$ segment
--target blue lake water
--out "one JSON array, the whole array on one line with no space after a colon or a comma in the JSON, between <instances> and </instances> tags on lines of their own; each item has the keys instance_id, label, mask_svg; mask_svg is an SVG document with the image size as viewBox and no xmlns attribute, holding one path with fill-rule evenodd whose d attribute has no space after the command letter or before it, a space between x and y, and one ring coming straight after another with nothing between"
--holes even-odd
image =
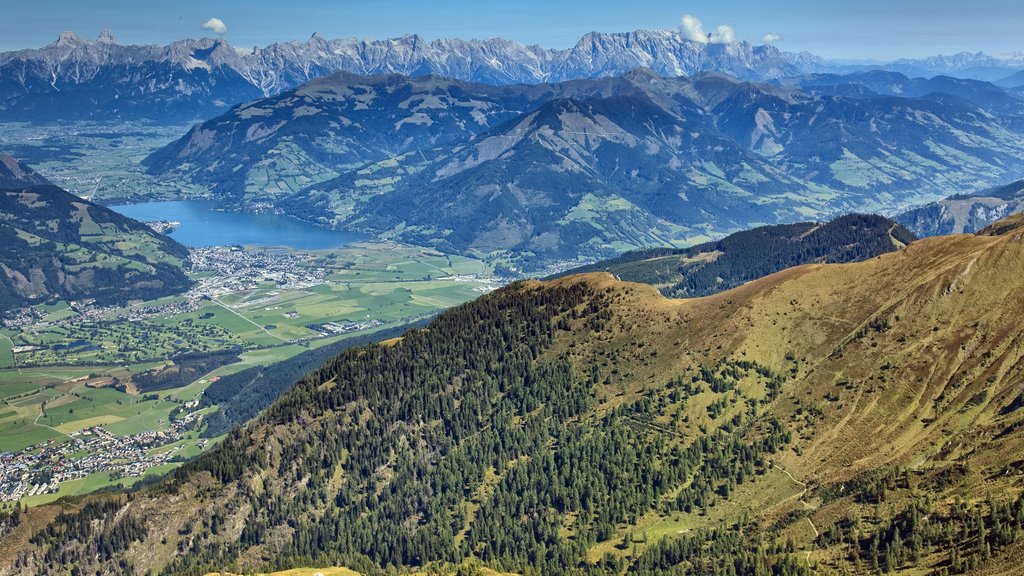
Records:
<instances>
[{"instance_id":1,"label":"blue lake water","mask_svg":"<svg viewBox=\"0 0 1024 576\"><path fill-rule=\"evenodd\" d=\"M324 229L291 217L272 214L255 214L218 210L216 201L196 200L166 201L110 206L112 210L139 221L154 221L158 220L180 222L180 227L169 235L183 245L191 247L201 247L227 245L276 246L310 250L336 248L364 239L364 235L342 231Z\"/></svg>"}]
</instances>

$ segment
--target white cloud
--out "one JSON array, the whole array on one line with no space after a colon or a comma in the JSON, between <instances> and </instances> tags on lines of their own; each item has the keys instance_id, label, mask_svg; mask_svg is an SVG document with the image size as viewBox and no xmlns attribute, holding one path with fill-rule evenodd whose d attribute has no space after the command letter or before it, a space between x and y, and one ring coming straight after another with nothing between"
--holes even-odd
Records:
<instances>
[{"instance_id":1,"label":"white cloud","mask_svg":"<svg viewBox=\"0 0 1024 576\"><path fill-rule=\"evenodd\" d=\"M703 28L703 25L700 19L694 16L688 14L683 16L680 25L680 31L685 38L692 41L703 43L728 44L736 42L736 36L735 31L732 26L726 25L719 25L712 33L706 33Z\"/></svg>"},{"instance_id":2,"label":"white cloud","mask_svg":"<svg viewBox=\"0 0 1024 576\"><path fill-rule=\"evenodd\" d=\"M731 44L736 42L735 30L731 26L725 25L719 25L714 32L710 34L710 42L716 44Z\"/></svg>"},{"instance_id":3,"label":"white cloud","mask_svg":"<svg viewBox=\"0 0 1024 576\"><path fill-rule=\"evenodd\" d=\"M681 19L680 29L684 37L692 41L703 43L708 43L708 36L703 30L701 21L697 17L687 14Z\"/></svg>"},{"instance_id":4,"label":"white cloud","mask_svg":"<svg viewBox=\"0 0 1024 576\"><path fill-rule=\"evenodd\" d=\"M223 35L227 30L227 28L223 21L218 18L211 18L202 25L203 29L209 30L219 35Z\"/></svg>"},{"instance_id":5,"label":"white cloud","mask_svg":"<svg viewBox=\"0 0 1024 576\"><path fill-rule=\"evenodd\" d=\"M781 40L782 39L780 35L776 33L769 33L765 34L762 40L764 44L772 44Z\"/></svg>"}]
</instances>

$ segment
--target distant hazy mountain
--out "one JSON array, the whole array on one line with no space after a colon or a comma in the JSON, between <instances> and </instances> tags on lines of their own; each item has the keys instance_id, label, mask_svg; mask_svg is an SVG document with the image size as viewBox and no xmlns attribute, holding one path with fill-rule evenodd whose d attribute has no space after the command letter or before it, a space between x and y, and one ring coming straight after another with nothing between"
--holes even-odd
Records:
<instances>
[{"instance_id":1,"label":"distant hazy mountain","mask_svg":"<svg viewBox=\"0 0 1024 576\"><path fill-rule=\"evenodd\" d=\"M185 136L144 160L151 172L210 186L229 207L256 209L274 208L327 225L353 227L450 250L487 254L511 249L524 264L584 255L607 256L632 248L702 239L755 225L802 220L852 211L873 211L940 197L980 182L1006 181L1024 176L1024 149L1013 99L991 84L948 81L962 96L931 92L916 98L807 92L707 73L690 78L666 78L641 69L620 77L537 85L492 86L431 77L333 75L278 96L249 103L194 128Z\"/></svg>"},{"instance_id":2,"label":"distant hazy mountain","mask_svg":"<svg viewBox=\"0 0 1024 576\"><path fill-rule=\"evenodd\" d=\"M827 67L833 72L844 73L867 70L882 70L902 73L912 77L919 76L931 77L937 75L946 75L960 78L993 81L1003 78L1017 71L1024 70L1024 52L1018 52L996 56L990 55L983 52L961 52L956 54L940 55L918 59L900 59L890 62L875 62L856 65L831 63Z\"/></svg>"},{"instance_id":3,"label":"distant hazy mountain","mask_svg":"<svg viewBox=\"0 0 1024 576\"><path fill-rule=\"evenodd\" d=\"M106 31L95 41L84 40L68 31L47 47L0 54L0 117L11 120L143 118L161 121L177 121L211 117L237 103L279 93L317 77L340 71L362 74L397 73L414 76L435 74L457 79L497 85L548 82L622 74L637 67L647 67L662 75L675 76L712 70L750 79L774 78L822 70L824 62L809 54L787 54L770 45L755 46L744 42L717 44L694 42L673 31L640 31L614 34L589 33L570 49L552 50L501 39L463 41L456 39L426 40L416 34L388 40L325 39L316 34L306 42L281 43L241 52L219 39L184 40L165 46L122 46Z\"/></svg>"},{"instance_id":4,"label":"distant hazy mountain","mask_svg":"<svg viewBox=\"0 0 1024 576\"><path fill-rule=\"evenodd\" d=\"M999 85L1008 88L1020 88L1024 87L1024 70L1023 70L1001 79L995 82Z\"/></svg>"},{"instance_id":5,"label":"distant hazy mountain","mask_svg":"<svg viewBox=\"0 0 1024 576\"><path fill-rule=\"evenodd\" d=\"M957 78L941 75L928 78L920 77L912 78L898 72L873 70L848 74L813 74L773 81L778 85L796 88L817 94L864 98L887 96L914 98L943 94L965 99L987 112L1003 116L1024 116L1024 100L993 83L978 80Z\"/></svg>"},{"instance_id":6,"label":"distant hazy mountain","mask_svg":"<svg viewBox=\"0 0 1024 576\"><path fill-rule=\"evenodd\" d=\"M0 154L0 254L0 313L33 302L54 298L81 299L93 298L103 303L121 302L132 299L155 297L183 291L191 283L181 268L187 257L186 249L168 237L156 233L143 224L124 217L104 207L93 204L56 187L6 154Z\"/></svg>"},{"instance_id":7,"label":"distant hazy mountain","mask_svg":"<svg viewBox=\"0 0 1024 576\"><path fill-rule=\"evenodd\" d=\"M917 238L900 224L881 216L852 214L842 216L826 223L809 222L759 227L735 233L720 240L680 249L658 248L627 253L618 257L568 271L560 276L594 272L610 272L622 281L645 283L657 287L662 294L669 297L697 297L723 292L745 283L794 266L813 263L839 263L861 261L902 248Z\"/></svg>"},{"instance_id":8,"label":"distant hazy mountain","mask_svg":"<svg viewBox=\"0 0 1024 576\"><path fill-rule=\"evenodd\" d=\"M931 236L958 233L974 233L1009 215L1024 211L1024 179L1007 185L988 189L970 194L955 195L900 214L894 219L921 236Z\"/></svg>"}]
</instances>

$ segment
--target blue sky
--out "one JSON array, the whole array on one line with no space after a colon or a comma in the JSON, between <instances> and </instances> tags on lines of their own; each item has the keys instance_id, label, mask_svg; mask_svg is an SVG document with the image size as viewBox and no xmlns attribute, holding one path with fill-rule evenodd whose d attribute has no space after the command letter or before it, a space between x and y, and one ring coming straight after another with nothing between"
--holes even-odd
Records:
<instances>
[{"instance_id":1,"label":"blue sky","mask_svg":"<svg viewBox=\"0 0 1024 576\"><path fill-rule=\"evenodd\" d=\"M248 47L286 40L305 40L315 31L326 37L386 38L414 32L431 39L441 37L479 38L497 36L552 47L567 47L588 31L618 32L642 28L661 29L677 27L683 14L691 14L701 19L708 32L723 24L733 27L738 38L758 42L768 33L779 34L778 47L795 51L806 50L826 57L854 59L916 57L967 50L995 53L1024 50L1024 0L847 0L840 2L829 0L639 0L614 2L599 0L444 0L247 0L243 2L212 0L3 0L3 16L0 20L0 50L42 46L54 40L62 30L74 30L84 37L94 37L106 27L123 43L168 43L177 39L211 34L200 26L213 16L227 24L225 38L235 46Z\"/></svg>"}]
</instances>

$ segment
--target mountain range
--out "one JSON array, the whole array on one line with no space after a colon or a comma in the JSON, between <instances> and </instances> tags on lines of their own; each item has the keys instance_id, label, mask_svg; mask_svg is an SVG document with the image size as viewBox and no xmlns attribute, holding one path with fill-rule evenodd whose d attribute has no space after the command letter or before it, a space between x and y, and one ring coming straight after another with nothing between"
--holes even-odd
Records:
<instances>
[{"instance_id":1,"label":"mountain range","mask_svg":"<svg viewBox=\"0 0 1024 576\"><path fill-rule=\"evenodd\" d=\"M211 117L240 102L277 94L318 77L341 71L365 75L393 73L415 76L434 74L467 81L497 85L552 82L620 74L638 67L649 67L662 75L675 76L710 70L726 72L742 78L773 78L817 70L818 60L807 55L785 53L770 45L755 46L747 43L713 44L694 42L673 31L640 31L618 34L587 33L572 49L551 50L502 39L464 41L452 38L430 41L416 35L384 40L327 39L315 34L306 42L279 43L249 51L238 51L222 39L183 40L166 46L122 46L106 31L95 41L81 39L72 32L62 33L56 42L42 48L0 54L0 114L11 120L45 121L79 119L146 119L164 122L178 122Z\"/></svg>"},{"instance_id":2,"label":"mountain range","mask_svg":"<svg viewBox=\"0 0 1024 576\"><path fill-rule=\"evenodd\" d=\"M175 241L113 211L82 199L61 189L10 156L0 153L0 243L0 313L20 308L28 304L60 299L95 299L99 304L122 303L129 300L153 298L183 291L192 283L182 270L188 256L187 250Z\"/></svg>"},{"instance_id":3,"label":"mountain range","mask_svg":"<svg viewBox=\"0 0 1024 576\"><path fill-rule=\"evenodd\" d=\"M274 97L247 103L193 128L186 136L151 154L143 163L154 175L204 185L226 206L250 210L275 209L328 226L352 228L446 250L485 256L508 254L522 267L541 268L552 260L607 256L633 248L695 241L765 223L792 222L847 212L890 209L1024 176L1024 103L989 83L948 79L921 82L885 72L843 77L803 76L808 89L745 81L715 72L667 79L649 70L637 70L621 76L550 84L494 86L428 76L334 74ZM895 96L898 81L910 95Z\"/></svg>"},{"instance_id":4,"label":"mountain range","mask_svg":"<svg viewBox=\"0 0 1024 576\"><path fill-rule=\"evenodd\" d=\"M903 58L888 62L844 63L832 62L832 72L845 73L872 70L879 70L896 72L911 76L923 76L946 75L961 78L994 81L998 82L1024 69L1024 52L1014 52L997 56L981 52L964 52L954 54L940 55L923 58Z\"/></svg>"},{"instance_id":5,"label":"mountain range","mask_svg":"<svg viewBox=\"0 0 1024 576\"><path fill-rule=\"evenodd\" d=\"M433 74L465 81L498 85L551 82L619 75L643 66L667 78L713 70L747 80L768 80L821 72L840 72L884 68L917 76L949 75L990 80L1006 79L1008 88L1017 88L1013 74L1024 69L1024 57L1014 55L998 58L979 53L853 66L830 62L810 54L786 52L771 45L753 45L747 42L715 43L693 41L677 30L640 30L623 33L588 33L569 49L548 49L499 38L486 40L426 39L415 34L386 40L326 39L315 33L307 42L286 42L239 51L220 38L184 39L168 45L120 45L107 30L95 40L86 40L66 31L50 46L0 53L0 114L8 120L27 121L144 119L157 122L174 123L210 118L241 102L282 93L313 79L341 71L364 75L395 73L412 76Z\"/></svg>"},{"instance_id":6,"label":"mountain range","mask_svg":"<svg viewBox=\"0 0 1024 576\"><path fill-rule=\"evenodd\" d=\"M994 83L973 79L965 79L944 75L928 77L909 77L898 72L872 70L847 74L812 74L776 80L772 83L821 95L866 98L889 96L907 98L921 98L943 94L965 99L985 111L997 116L1015 118L1019 124L1024 113L1021 109L1021 98Z\"/></svg>"},{"instance_id":7,"label":"mountain range","mask_svg":"<svg viewBox=\"0 0 1024 576\"><path fill-rule=\"evenodd\" d=\"M576 275L549 282L520 282L449 312L394 341L344 352L301 380L259 418L166 480L127 494L97 494L4 517L3 573L247 573L303 566L346 566L362 574L409 572L455 573L792 575L870 573L1012 574L1018 569L1024 506L1021 490L1024 400L1021 389L1023 218L1014 217L976 234L928 238L860 263L801 265L704 299L667 300L650 286L620 282L605 274Z\"/></svg>"}]
</instances>

